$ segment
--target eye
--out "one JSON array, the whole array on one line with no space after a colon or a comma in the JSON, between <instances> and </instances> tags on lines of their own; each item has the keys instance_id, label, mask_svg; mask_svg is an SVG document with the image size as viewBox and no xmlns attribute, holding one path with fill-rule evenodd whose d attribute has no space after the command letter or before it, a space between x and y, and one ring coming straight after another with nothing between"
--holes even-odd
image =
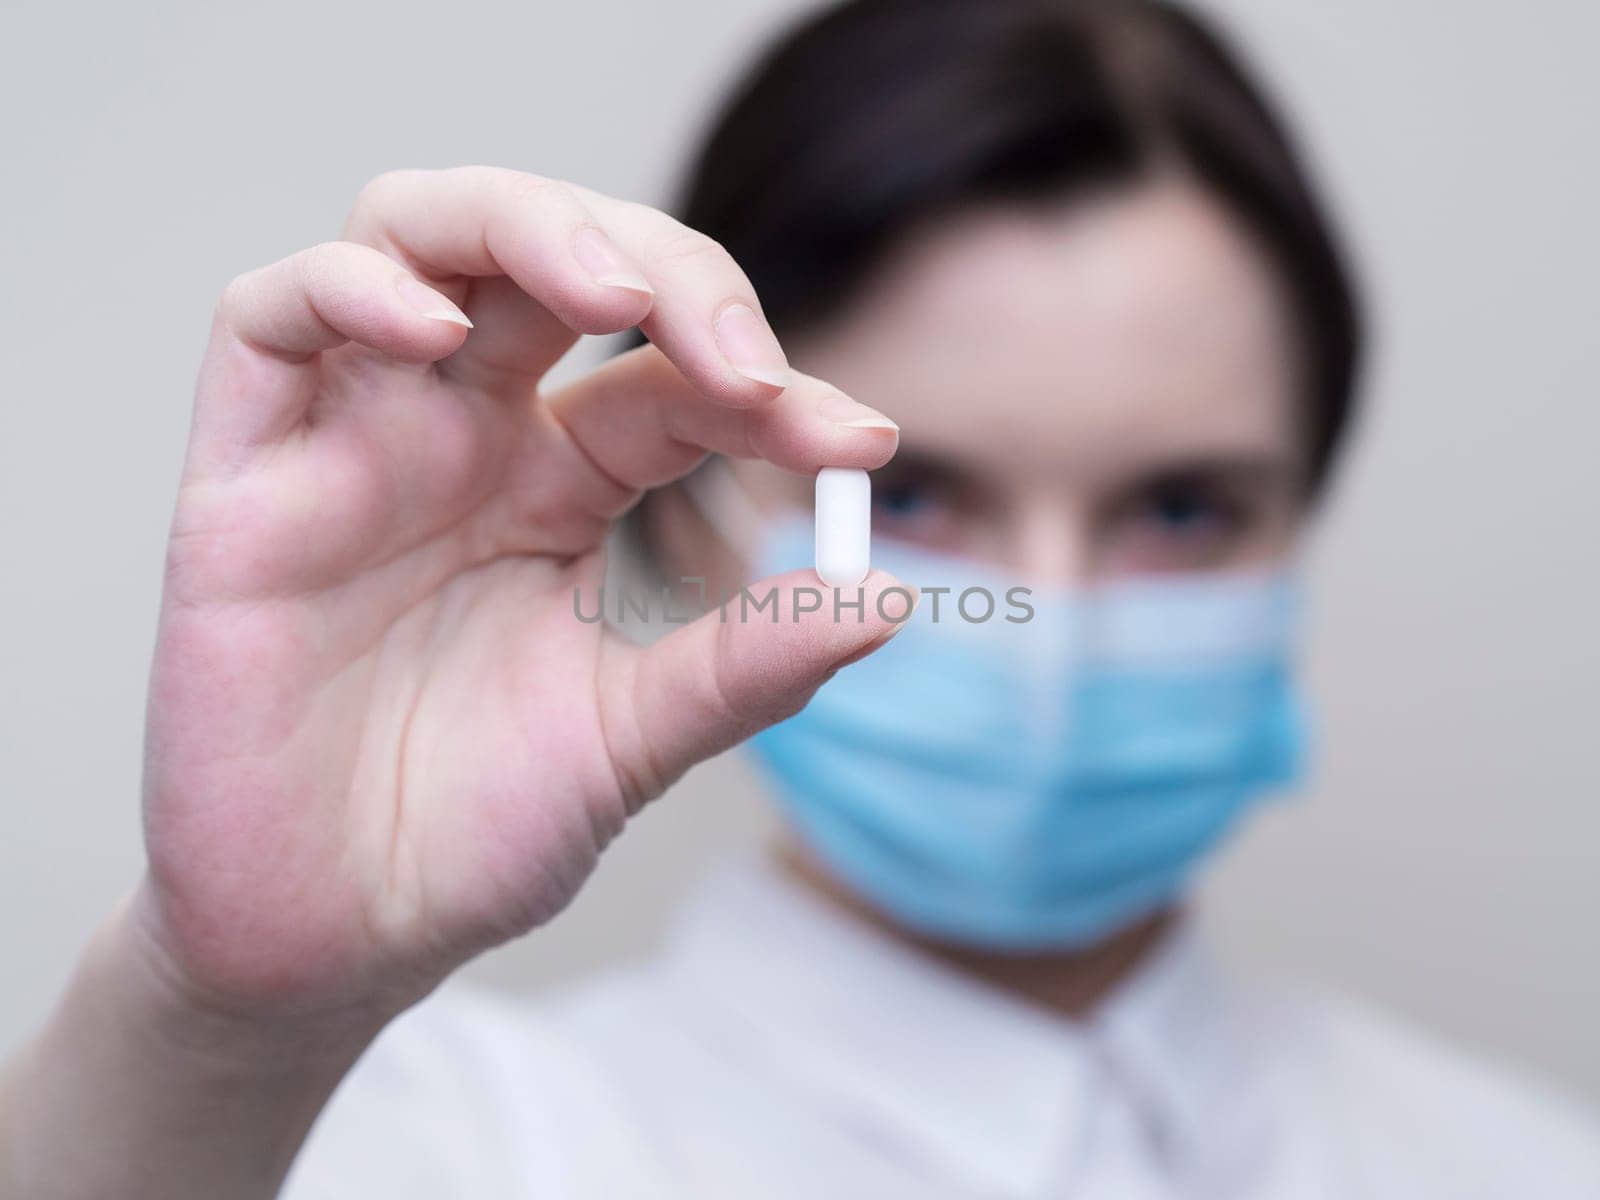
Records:
<instances>
[{"instance_id":1,"label":"eye","mask_svg":"<svg viewBox=\"0 0 1600 1200\"><path fill-rule=\"evenodd\" d=\"M924 511L932 504L932 498L928 489L909 481L895 481L876 489L874 496L875 502L886 516L897 519L911 518Z\"/></svg>"},{"instance_id":2,"label":"eye","mask_svg":"<svg viewBox=\"0 0 1600 1200\"><path fill-rule=\"evenodd\" d=\"M1159 487L1148 499L1145 505L1149 519L1175 534L1189 534L1230 517L1232 513L1213 496L1206 494L1204 489L1193 485L1178 484Z\"/></svg>"},{"instance_id":3,"label":"eye","mask_svg":"<svg viewBox=\"0 0 1600 1200\"><path fill-rule=\"evenodd\" d=\"M875 529L902 541L943 549L952 549L962 544L970 530L972 519L967 488L947 469L913 461L906 463L895 462L873 476L873 517Z\"/></svg>"},{"instance_id":4,"label":"eye","mask_svg":"<svg viewBox=\"0 0 1600 1200\"><path fill-rule=\"evenodd\" d=\"M1221 565L1235 552L1250 530L1252 517L1249 506L1214 481L1186 476L1156 480L1132 493L1114 512L1106 530L1111 559L1119 569L1137 572L1199 570Z\"/></svg>"}]
</instances>

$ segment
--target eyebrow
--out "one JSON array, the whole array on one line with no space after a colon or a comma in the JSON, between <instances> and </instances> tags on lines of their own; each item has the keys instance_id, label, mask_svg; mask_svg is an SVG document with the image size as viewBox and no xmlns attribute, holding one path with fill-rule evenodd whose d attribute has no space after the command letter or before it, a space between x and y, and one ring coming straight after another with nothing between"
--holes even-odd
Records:
<instances>
[{"instance_id":1,"label":"eyebrow","mask_svg":"<svg viewBox=\"0 0 1600 1200\"><path fill-rule=\"evenodd\" d=\"M894 458L876 473L890 474L900 471L921 471L948 476L962 476L970 473L948 456L935 452L922 451L914 447L908 449L903 446L896 451Z\"/></svg>"},{"instance_id":2,"label":"eyebrow","mask_svg":"<svg viewBox=\"0 0 1600 1200\"><path fill-rule=\"evenodd\" d=\"M1298 464L1291 456L1265 451L1203 451L1175 454L1167 458L1153 457L1147 462L1135 464L1121 474L1117 487L1123 490L1147 485L1156 481L1223 477L1253 486L1294 484L1302 473ZM950 455L911 447L903 447L879 472L890 477L901 472L916 472L958 481L974 474Z\"/></svg>"},{"instance_id":3,"label":"eyebrow","mask_svg":"<svg viewBox=\"0 0 1600 1200\"><path fill-rule=\"evenodd\" d=\"M1154 460L1128 473L1128 478L1143 481L1182 479L1225 476L1232 480L1261 484L1293 483L1300 473L1294 459L1286 455L1262 452L1221 452L1223 453L1183 455L1164 460Z\"/></svg>"}]
</instances>

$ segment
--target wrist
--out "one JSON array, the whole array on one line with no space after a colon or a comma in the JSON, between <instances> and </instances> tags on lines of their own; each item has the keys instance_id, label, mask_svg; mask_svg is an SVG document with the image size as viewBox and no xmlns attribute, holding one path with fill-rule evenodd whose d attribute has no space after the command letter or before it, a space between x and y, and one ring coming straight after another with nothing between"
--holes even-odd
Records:
<instances>
[{"instance_id":1,"label":"wrist","mask_svg":"<svg viewBox=\"0 0 1600 1200\"><path fill-rule=\"evenodd\" d=\"M389 1021L418 997L399 998L377 993L341 1004L270 1003L221 993L198 979L173 952L147 881L126 899L91 942L83 966L83 985L99 993L115 1018L132 1024L162 1050L215 1072L267 1076L277 1073L304 1073L308 1067L344 1073Z\"/></svg>"},{"instance_id":2,"label":"wrist","mask_svg":"<svg viewBox=\"0 0 1600 1200\"><path fill-rule=\"evenodd\" d=\"M116 1196L132 1200L199 1200L224 1195L236 1200L265 1200L274 1195L318 1112L392 1012L378 1005L346 1005L335 1011L285 1012L223 1002L199 989L159 938L142 891L131 896L93 938L52 1018L0 1079L0 1196Z\"/></svg>"}]
</instances>

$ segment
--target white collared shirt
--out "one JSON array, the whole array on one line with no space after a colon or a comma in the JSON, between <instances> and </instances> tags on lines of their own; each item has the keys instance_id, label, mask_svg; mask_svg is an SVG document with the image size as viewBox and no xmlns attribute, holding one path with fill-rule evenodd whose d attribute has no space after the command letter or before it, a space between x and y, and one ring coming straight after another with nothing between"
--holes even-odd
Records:
<instances>
[{"instance_id":1,"label":"white collared shirt","mask_svg":"<svg viewBox=\"0 0 1600 1200\"><path fill-rule=\"evenodd\" d=\"M966 977L864 926L770 869L753 863L727 868L703 887L657 956L536 1002L499 998L454 982L387 1029L330 1102L290 1178L287 1200L605 1197L1117 1198L1519 1198L1600 1200L1600 1142L1586 1114L1494 1075L1477 1063L1349 1004L1230 981L1208 961L1193 930L1180 929L1087 1022L1065 1020Z\"/></svg>"}]
</instances>

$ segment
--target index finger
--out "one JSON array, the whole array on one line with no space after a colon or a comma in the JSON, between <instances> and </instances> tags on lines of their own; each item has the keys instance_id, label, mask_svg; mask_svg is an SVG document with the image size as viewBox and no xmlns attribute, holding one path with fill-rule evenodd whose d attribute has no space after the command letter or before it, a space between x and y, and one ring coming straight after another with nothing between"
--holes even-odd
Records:
<instances>
[{"instance_id":1,"label":"index finger","mask_svg":"<svg viewBox=\"0 0 1600 1200\"><path fill-rule=\"evenodd\" d=\"M720 246L648 207L619 201L564 183L511 171L483 168L395 172L369 184L353 212L347 235L398 255L427 277L505 275L573 333L607 333L638 324L701 394L717 403L741 409L762 403L779 394L786 380L787 359L764 318L750 281ZM599 231L622 268L653 291L635 291L599 277L585 265L578 238L587 231ZM552 344L540 368L548 368L568 346ZM474 352L470 337L463 353Z\"/></svg>"},{"instance_id":2,"label":"index finger","mask_svg":"<svg viewBox=\"0 0 1600 1200\"><path fill-rule=\"evenodd\" d=\"M882 413L856 401L824 382L791 370L784 391L770 403L744 410L714 403L697 392L656 346L643 346L615 358L586 377L541 398L531 409L534 431L512 483L503 494L513 515L537 513L540 519L517 523L540 528L538 548L571 554L590 548L645 491L688 474L709 452L765 460L792 472L812 474L826 465L878 469L894 455L899 427Z\"/></svg>"}]
</instances>

